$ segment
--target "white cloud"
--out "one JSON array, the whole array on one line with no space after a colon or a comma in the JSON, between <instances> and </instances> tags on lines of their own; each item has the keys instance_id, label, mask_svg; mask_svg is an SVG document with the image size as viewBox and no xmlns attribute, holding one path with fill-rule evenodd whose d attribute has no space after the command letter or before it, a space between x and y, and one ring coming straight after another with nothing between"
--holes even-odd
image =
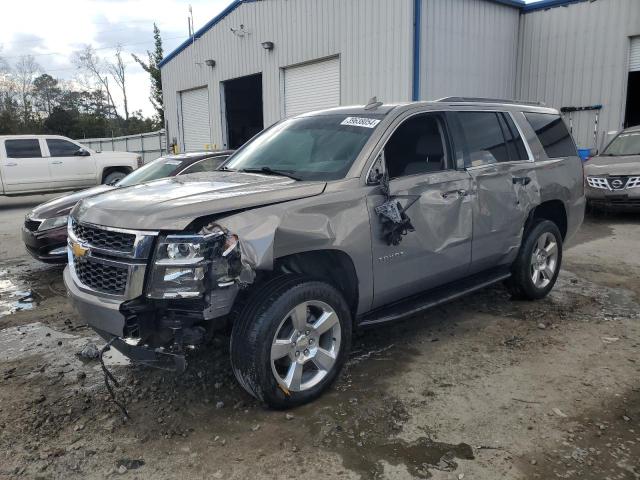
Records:
<instances>
[{"instance_id":1,"label":"white cloud","mask_svg":"<svg viewBox=\"0 0 640 480\"><path fill-rule=\"evenodd\" d=\"M33 54L43 70L55 77L68 80L73 78L76 72L71 60L73 53L87 44L93 45L100 56L109 59L113 56L116 45L122 44L129 82L128 93L131 111L141 109L145 115L152 115L154 111L148 99L150 83L147 75L133 60L130 53L140 54L146 59L146 51L153 48L153 23L157 22L162 34L165 54L169 53L188 37L187 26L188 5L192 5L196 29L203 25L228 5L231 0L65 0L54 2L47 0L24 0L20 2L2 2L2 27L0 31L0 55L11 65L15 63L20 55Z\"/></svg>"}]
</instances>

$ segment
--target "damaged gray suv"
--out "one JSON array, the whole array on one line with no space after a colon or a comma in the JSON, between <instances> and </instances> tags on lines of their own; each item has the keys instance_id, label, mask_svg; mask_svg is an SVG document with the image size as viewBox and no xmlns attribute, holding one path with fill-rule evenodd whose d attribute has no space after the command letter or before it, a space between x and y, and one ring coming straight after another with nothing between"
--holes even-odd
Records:
<instances>
[{"instance_id":1,"label":"damaged gray suv","mask_svg":"<svg viewBox=\"0 0 640 480\"><path fill-rule=\"evenodd\" d=\"M319 396L335 380L348 355L353 329L399 319L497 282L505 282L515 297L533 300L545 297L554 285L561 265L563 243L578 230L584 215L583 173L573 142L557 111L544 107L478 99L450 98L439 101L388 105L377 102L310 113L286 119L263 131L229 158L219 171L170 178L122 189L82 200L69 217L69 264L63 275L69 296L79 314L111 345L132 359L149 364L171 361L178 369L185 368L185 351L207 343L217 331L231 330L231 362L235 376L246 391L271 407L284 408L305 403Z\"/></svg>"}]
</instances>

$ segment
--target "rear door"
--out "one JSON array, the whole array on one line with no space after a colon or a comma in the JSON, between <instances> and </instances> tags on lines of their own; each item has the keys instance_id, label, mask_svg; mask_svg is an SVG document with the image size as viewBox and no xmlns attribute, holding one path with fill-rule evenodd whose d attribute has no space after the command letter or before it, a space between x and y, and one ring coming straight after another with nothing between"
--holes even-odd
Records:
<instances>
[{"instance_id":1,"label":"rear door","mask_svg":"<svg viewBox=\"0 0 640 480\"><path fill-rule=\"evenodd\" d=\"M52 181L55 186L61 188L89 186L96 185L97 181L96 161L95 156L78 144L66 139L58 138L47 138L45 141L49 157L49 165ZM80 152L87 152L81 156Z\"/></svg>"},{"instance_id":2,"label":"rear door","mask_svg":"<svg viewBox=\"0 0 640 480\"><path fill-rule=\"evenodd\" d=\"M474 180L473 227L472 259L470 273L476 273L496 266L509 264L515 257L520 246L523 226L532 205L539 203L539 195L533 159L527 145L523 142L521 133L509 112L489 111L461 111L456 113L456 145L463 145L466 169Z\"/></svg>"},{"instance_id":3,"label":"rear door","mask_svg":"<svg viewBox=\"0 0 640 480\"><path fill-rule=\"evenodd\" d=\"M0 166L5 187L5 193L13 193L31 191L46 190L52 187L48 163L47 159L43 157L41 141L37 138L17 138L13 139L5 139L1 146L4 150Z\"/></svg>"},{"instance_id":4,"label":"rear door","mask_svg":"<svg viewBox=\"0 0 640 480\"><path fill-rule=\"evenodd\" d=\"M389 189L393 203L400 202L415 231L408 231L396 246L389 243L376 208L385 202L385 197L375 192L367 198L371 221L375 299L374 308L388 303L463 277L467 274L471 258L472 218L471 176L463 169L458 169L449 138L445 114L439 113L420 113L408 117L397 127L386 143L383 151L387 170L390 176Z\"/></svg>"}]
</instances>

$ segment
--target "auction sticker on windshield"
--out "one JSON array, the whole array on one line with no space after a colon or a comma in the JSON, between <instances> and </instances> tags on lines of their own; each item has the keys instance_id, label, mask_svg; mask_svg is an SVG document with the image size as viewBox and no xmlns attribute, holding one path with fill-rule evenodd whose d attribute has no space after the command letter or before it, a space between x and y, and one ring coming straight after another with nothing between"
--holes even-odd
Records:
<instances>
[{"instance_id":1,"label":"auction sticker on windshield","mask_svg":"<svg viewBox=\"0 0 640 480\"><path fill-rule=\"evenodd\" d=\"M358 117L346 117L341 123L341 125L356 126L367 128L374 128L381 121L377 119Z\"/></svg>"}]
</instances>

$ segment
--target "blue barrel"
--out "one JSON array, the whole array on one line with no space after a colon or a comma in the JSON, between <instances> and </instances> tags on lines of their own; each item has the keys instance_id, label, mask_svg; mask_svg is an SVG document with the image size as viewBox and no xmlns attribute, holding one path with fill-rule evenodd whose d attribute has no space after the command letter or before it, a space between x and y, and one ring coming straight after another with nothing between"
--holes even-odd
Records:
<instances>
[{"instance_id":1,"label":"blue barrel","mask_svg":"<svg viewBox=\"0 0 640 480\"><path fill-rule=\"evenodd\" d=\"M581 159L583 162L588 160L590 158L591 154L591 149L589 148L578 148L578 155Z\"/></svg>"}]
</instances>

